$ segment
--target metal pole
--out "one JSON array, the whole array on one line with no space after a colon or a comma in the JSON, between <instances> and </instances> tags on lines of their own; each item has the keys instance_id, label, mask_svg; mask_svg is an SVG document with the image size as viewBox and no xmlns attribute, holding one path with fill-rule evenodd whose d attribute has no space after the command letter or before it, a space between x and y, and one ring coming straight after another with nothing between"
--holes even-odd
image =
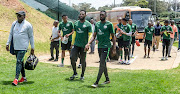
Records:
<instances>
[{"instance_id":1,"label":"metal pole","mask_svg":"<svg viewBox=\"0 0 180 94\"><path fill-rule=\"evenodd\" d=\"M156 0L154 0L154 12L156 15Z\"/></svg>"},{"instance_id":2,"label":"metal pole","mask_svg":"<svg viewBox=\"0 0 180 94\"><path fill-rule=\"evenodd\" d=\"M58 1L58 22L59 20L59 0Z\"/></svg>"}]
</instances>

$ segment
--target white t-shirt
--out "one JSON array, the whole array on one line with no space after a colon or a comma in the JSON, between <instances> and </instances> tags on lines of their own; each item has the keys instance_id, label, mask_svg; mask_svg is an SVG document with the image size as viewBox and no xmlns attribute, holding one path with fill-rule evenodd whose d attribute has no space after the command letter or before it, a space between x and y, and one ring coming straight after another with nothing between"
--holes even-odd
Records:
<instances>
[{"instance_id":1,"label":"white t-shirt","mask_svg":"<svg viewBox=\"0 0 180 94\"><path fill-rule=\"evenodd\" d=\"M52 39L57 38L55 37L59 37L58 36L59 31L58 33L59 28L57 27L53 27L52 30ZM61 39L59 38L60 39L56 39L53 41L59 41Z\"/></svg>"},{"instance_id":2,"label":"white t-shirt","mask_svg":"<svg viewBox=\"0 0 180 94\"><path fill-rule=\"evenodd\" d=\"M94 24L90 24L92 25L92 33L94 33L95 27L95 25Z\"/></svg>"}]
</instances>

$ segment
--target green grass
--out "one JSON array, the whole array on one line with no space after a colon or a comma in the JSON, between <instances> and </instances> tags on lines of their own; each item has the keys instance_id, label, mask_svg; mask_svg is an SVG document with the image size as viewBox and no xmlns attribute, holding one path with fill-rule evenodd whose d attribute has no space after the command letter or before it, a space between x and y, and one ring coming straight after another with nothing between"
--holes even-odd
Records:
<instances>
[{"instance_id":1,"label":"green grass","mask_svg":"<svg viewBox=\"0 0 180 94\"><path fill-rule=\"evenodd\" d=\"M110 84L106 85L101 85L97 88L91 88L90 85L92 85L95 81L97 76L98 70L98 68L94 68L90 67L87 68L85 74L85 80L81 81L78 79L71 81L68 79L72 74L72 69L68 66L63 67L65 68L59 68L54 64L45 64L40 62L37 66L37 67L34 71L30 71L26 70L26 76L28 80L29 81L25 83L21 83L17 86L16 87L11 85L12 80L13 81L15 74L15 66L16 66L15 62L15 57L8 54L9 53L4 53L0 58L1 63L0 64L0 70L1 68L0 75L0 94L13 94L11 93L22 94L26 93L29 94L42 94L46 93L47 94L51 93L68 94L98 94L102 93L107 94L113 94L128 93L126 94L149 93L153 94L162 93L171 93L175 94L180 93L180 86L179 88L180 80L180 67L173 69L160 71L146 70L132 70L112 69L108 69L109 75L111 82ZM100 83L102 83L105 79L103 74L101 81L100 79ZM79 77L82 70L78 69Z\"/></svg>"}]
</instances>

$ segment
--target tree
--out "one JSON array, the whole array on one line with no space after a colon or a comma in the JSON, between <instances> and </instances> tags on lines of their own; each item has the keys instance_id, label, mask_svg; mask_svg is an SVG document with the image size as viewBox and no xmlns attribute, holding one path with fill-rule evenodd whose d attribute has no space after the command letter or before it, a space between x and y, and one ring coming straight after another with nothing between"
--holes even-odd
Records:
<instances>
[{"instance_id":1,"label":"tree","mask_svg":"<svg viewBox=\"0 0 180 94\"><path fill-rule=\"evenodd\" d=\"M106 10L112 10L113 7L112 6L104 5L106 6L100 7L98 9L99 11Z\"/></svg>"},{"instance_id":2,"label":"tree","mask_svg":"<svg viewBox=\"0 0 180 94\"><path fill-rule=\"evenodd\" d=\"M97 11L96 8L92 7L91 8L91 3L87 3L83 2L85 3L79 3L77 6L76 4L72 4L72 7L77 10L86 10L88 12L92 12Z\"/></svg>"}]
</instances>

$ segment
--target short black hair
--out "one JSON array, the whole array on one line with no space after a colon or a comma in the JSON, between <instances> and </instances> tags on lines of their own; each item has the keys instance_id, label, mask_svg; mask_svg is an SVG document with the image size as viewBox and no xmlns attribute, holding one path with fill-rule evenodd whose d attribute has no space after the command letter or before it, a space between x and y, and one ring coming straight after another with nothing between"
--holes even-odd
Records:
<instances>
[{"instance_id":1,"label":"short black hair","mask_svg":"<svg viewBox=\"0 0 180 94\"><path fill-rule=\"evenodd\" d=\"M85 12L86 15L86 11L84 10L80 10L80 12L83 11Z\"/></svg>"},{"instance_id":2,"label":"short black hair","mask_svg":"<svg viewBox=\"0 0 180 94\"><path fill-rule=\"evenodd\" d=\"M68 15L63 14L62 17L66 16Z\"/></svg>"},{"instance_id":3,"label":"short black hair","mask_svg":"<svg viewBox=\"0 0 180 94\"><path fill-rule=\"evenodd\" d=\"M164 23L169 23L169 20L165 20Z\"/></svg>"},{"instance_id":4,"label":"short black hair","mask_svg":"<svg viewBox=\"0 0 180 94\"><path fill-rule=\"evenodd\" d=\"M104 10L103 10L99 12L104 12L106 14L108 13Z\"/></svg>"},{"instance_id":5,"label":"short black hair","mask_svg":"<svg viewBox=\"0 0 180 94\"><path fill-rule=\"evenodd\" d=\"M126 18L122 18L122 20L127 21L129 20Z\"/></svg>"}]
</instances>

